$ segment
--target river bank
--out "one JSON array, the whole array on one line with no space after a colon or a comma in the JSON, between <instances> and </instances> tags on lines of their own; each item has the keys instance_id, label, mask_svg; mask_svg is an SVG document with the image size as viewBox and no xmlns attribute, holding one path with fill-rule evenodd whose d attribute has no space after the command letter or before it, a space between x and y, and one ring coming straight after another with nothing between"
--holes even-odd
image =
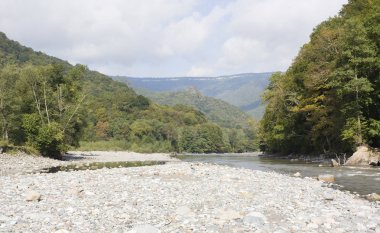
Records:
<instances>
[{"instance_id":1,"label":"river bank","mask_svg":"<svg viewBox=\"0 0 380 233\"><path fill-rule=\"evenodd\" d=\"M199 163L176 162L157 166L110 169L87 171L60 172L51 174L26 174L1 176L0 193L0 232L124 232L282 232L380 232L380 203L364 201L356 195L324 187L323 183L312 179L297 178L272 172L266 172ZM26 201L32 191L40 195L35 201Z\"/></svg>"},{"instance_id":2,"label":"river bank","mask_svg":"<svg viewBox=\"0 0 380 233\"><path fill-rule=\"evenodd\" d=\"M0 176L9 175L17 175L35 173L47 168L61 166L79 165L96 162L112 162L119 161L117 162L138 161L163 161L167 162L172 161L178 161L177 159L173 158L168 154L162 153L153 153L152 154L123 151L71 151L63 156L63 160L58 160L45 157L29 155L23 153L19 153L14 155L6 154L0 154Z\"/></svg>"}]
</instances>

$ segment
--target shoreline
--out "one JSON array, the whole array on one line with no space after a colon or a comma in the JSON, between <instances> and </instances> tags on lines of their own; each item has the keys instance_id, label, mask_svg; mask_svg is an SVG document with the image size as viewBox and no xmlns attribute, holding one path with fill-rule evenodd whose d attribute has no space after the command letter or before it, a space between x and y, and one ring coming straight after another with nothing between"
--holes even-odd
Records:
<instances>
[{"instance_id":1,"label":"shoreline","mask_svg":"<svg viewBox=\"0 0 380 233\"><path fill-rule=\"evenodd\" d=\"M19 153L14 155L6 154L0 154L0 176L15 175L23 175L33 173L37 173L42 170L52 167L75 165L78 165L96 162L125 162L148 161L178 162L178 159L170 157L170 154L162 153L140 153L125 151L70 151L64 155L62 160L59 160L46 157L32 155L28 155L24 153Z\"/></svg>"},{"instance_id":2,"label":"shoreline","mask_svg":"<svg viewBox=\"0 0 380 233\"><path fill-rule=\"evenodd\" d=\"M242 152L244 153L171 153L172 157L177 158L175 157L184 156L214 156L216 155L221 157L226 156L241 156L254 157L258 157L263 153L261 152ZM172 155L174 154L174 156Z\"/></svg>"}]
</instances>

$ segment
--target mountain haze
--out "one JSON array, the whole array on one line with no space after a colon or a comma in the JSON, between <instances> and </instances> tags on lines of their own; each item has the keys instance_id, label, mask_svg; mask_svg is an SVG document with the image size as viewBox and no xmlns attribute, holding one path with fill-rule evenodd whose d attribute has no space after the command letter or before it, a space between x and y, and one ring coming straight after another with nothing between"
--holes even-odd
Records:
<instances>
[{"instance_id":1,"label":"mountain haze","mask_svg":"<svg viewBox=\"0 0 380 233\"><path fill-rule=\"evenodd\" d=\"M256 118L261 118L263 113L263 106L261 106L261 95L268 84L271 72L265 73L251 73L212 77L183 77L161 78L140 78L121 76L112 77L116 80L128 83L132 87L136 89L145 89L157 92L174 92L194 87L206 96L217 98L236 106Z\"/></svg>"}]
</instances>

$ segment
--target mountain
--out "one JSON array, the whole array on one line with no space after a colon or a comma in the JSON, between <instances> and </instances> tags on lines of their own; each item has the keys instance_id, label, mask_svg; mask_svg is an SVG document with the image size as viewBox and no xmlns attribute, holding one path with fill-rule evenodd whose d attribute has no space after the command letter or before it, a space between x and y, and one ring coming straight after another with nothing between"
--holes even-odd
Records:
<instances>
[{"instance_id":1,"label":"mountain","mask_svg":"<svg viewBox=\"0 0 380 233\"><path fill-rule=\"evenodd\" d=\"M272 72L265 73L251 73L212 77L183 77L161 78L140 78L121 76L116 76L112 79L127 83L132 87L136 89L145 89L157 92L173 92L188 89L186 88L194 87L200 91L203 95L223 100L224 101L236 106L258 119L262 117L264 108L261 104L261 95L267 86Z\"/></svg>"},{"instance_id":2,"label":"mountain","mask_svg":"<svg viewBox=\"0 0 380 233\"><path fill-rule=\"evenodd\" d=\"M200 91L193 87L184 90L172 92L155 92L142 89L136 89L136 92L153 100L160 104L165 105L173 106L181 104L191 106L203 113L204 113L209 120L223 127L230 128L242 127L243 128L247 127L247 121L249 120L250 116L241 110L237 107L230 104L225 101L203 95Z\"/></svg>"},{"instance_id":3,"label":"mountain","mask_svg":"<svg viewBox=\"0 0 380 233\"><path fill-rule=\"evenodd\" d=\"M184 105L164 106L153 102L149 99L137 93L125 83L119 82L99 72L90 70L82 65L72 65L67 62L26 47L13 40L8 39L4 33L0 32L0 99L2 103L0 107L0 114L2 118L0 125L2 137L8 143L19 146L30 145L44 155L52 156L51 152L54 151L55 156L70 145L75 146L81 141L81 149L98 150L130 150L144 152L169 152L169 151L206 153L217 152L239 152L256 150L256 130L254 122L248 122L247 127L243 128L239 125L234 128L223 128L209 121L203 113L189 106ZM213 120L227 125L229 118L223 121L224 113L219 113L217 109ZM240 117L235 115L235 122L241 122L246 119L244 115ZM202 107L206 113L207 107ZM215 102L217 106L222 104Z\"/></svg>"}]
</instances>

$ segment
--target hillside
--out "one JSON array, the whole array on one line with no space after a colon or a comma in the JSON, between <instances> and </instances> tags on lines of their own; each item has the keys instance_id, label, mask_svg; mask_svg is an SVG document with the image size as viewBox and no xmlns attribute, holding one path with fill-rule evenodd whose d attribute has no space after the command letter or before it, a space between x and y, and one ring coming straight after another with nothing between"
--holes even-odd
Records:
<instances>
[{"instance_id":1,"label":"hillside","mask_svg":"<svg viewBox=\"0 0 380 233\"><path fill-rule=\"evenodd\" d=\"M272 73L268 72L269 73L252 73L213 77L183 77L161 78L139 78L120 76L112 77L116 80L128 83L132 87L136 89L145 89L157 92L173 92L187 89L193 87L200 91L203 95L219 99L236 106L258 119L262 117L264 107L261 104L261 96L269 82L269 78Z\"/></svg>"},{"instance_id":2,"label":"hillside","mask_svg":"<svg viewBox=\"0 0 380 233\"><path fill-rule=\"evenodd\" d=\"M329 153L333 155L351 153L360 145L368 145L374 147L380 147L380 8L380 0L350 0L348 4L344 6L339 15L324 22L317 26L310 37L310 42L303 46L289 69L283 74L278 73L272 76L270 84L264 95L267 106L261 125L262 145L264 150L272 152L291 153Z\"/></svg>"},{"instance_id":3,"label":"hillside","mask_svg":"<svg viewBox=\"0 0 380 233\"><path fill-rule=\"evenodd\" d=\"M247 127L247 123L250 116L242 111L237 107L230 104L224 101L210 97L205 96L201 93L195 88L190 88L182 91L168 92L154 92L146 90L139 89L135 90L140 94L147 97L152 100L160 104L165 105L174 106L180 104L191 106L203 113L204 113L209 120L223 127L230 128L242 127L243 128Z\"/></svg>"},{"instance_id":4,"label":"hillside","mask_svg":"<svg viewBox=\"0 0 380 233\"><path fill-rule=\"evenodd\" d=\"M0 125L3 140L0 144L29 145L40 151L43 155L56 156L68 146L78 146L81 140L82 149L110 150L130 150L148 152L157 152L180 151L206 153L214 152L245 151L255 149L255 127L223 129L219 126L208 121L203 113L185 105L163 106L155 103L143 96L137 94L134 90L124 83L115 81L109 77L96 71L92 71L81 65L72 65L67 62L23 46L18 43L7 38L4 33L0 33L0 97L1 101L0 114L3 119Z\"/></svg>"}]
</instances>

